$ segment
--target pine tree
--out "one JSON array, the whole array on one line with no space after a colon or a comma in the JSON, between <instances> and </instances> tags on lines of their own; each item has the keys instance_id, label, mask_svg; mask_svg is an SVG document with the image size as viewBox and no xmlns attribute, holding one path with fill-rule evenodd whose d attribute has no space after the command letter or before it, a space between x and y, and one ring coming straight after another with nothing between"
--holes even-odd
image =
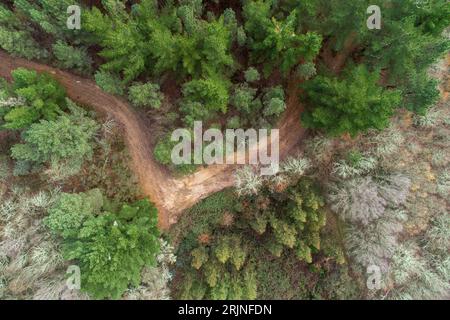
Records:
<instances>
[{"instance_id":1,"label":"pine tree","mask_svg":"<svg viewBox=\"0 0 450 320\"><path fill-rule=\"evenodd\" d=\"M308 82L303 85L305 92L307 103L309 107L302 117L302 121L304 125L310 128L317 128L322 129L331 135L339 135L347 133L353 136L372 128L380 130L387 126L391 117L398 106L400 102L400 92L393 90L385 90L378 84L379 76L377 72L370 73L364 65L360 65L348 70L342 79L331 77L319 76Z\"/></svg>"},{"instance_id":2,"label":"pine tree","mask_svg":"<svg viewBox=\"0 0 450 320\"><path fill-rule=\"evenodd\" d=\"M156 262L156 256L159 251L159 232L157 228L157 212L153 205L147 200L141 200L130 205L124 205L117 213L104 212L98 216L92 216L87 219L79 230L77 236L66 239L63 243L63 250L65 258L69 260L77 260L81 270L81 276L82 290L88 292L92 297L100 299L107 298L118 299L130 285L136 286L140 284L142 267L147 266L154 266Z\"/></svg>"},{"instance_id":3,"label":"pine tree","mask_svg":"<svg viewBox=\"0 0 450 320\"><path fill-rule=\"evenodd\" d=\"M12 71L13 83L13 91L16 96L22 99L23 103L13 107L9 111L4 117L5 123L4 127L10 129L26 129L32 124L42 119L53 120L66 108L65 92L64 88L54 79L48 74L39 74L35 71L20 68Z\"/></svg>"},{"instance_id":4,"label":"pine tree","mask_svg":"<svg viewBox=\"0 0 450 320\"><path fill-rule=\"evenodd\" d=\"M297 34L296 27L298 22L296 10L291 11L287 17L283 20L279 21L272 16L272 1L257 0L259 1L248 1L244 4L243 11L245 19L245 30L250 37L249 44L254 61L258 63L264 62L264 75L269 75L275 66L280 66L281 71L286 75L302 58L306 61L311 62L319 52L321 46L322 38L319 34L312 32L308 32L305 34Z\"/></svg>"}]
</instances>

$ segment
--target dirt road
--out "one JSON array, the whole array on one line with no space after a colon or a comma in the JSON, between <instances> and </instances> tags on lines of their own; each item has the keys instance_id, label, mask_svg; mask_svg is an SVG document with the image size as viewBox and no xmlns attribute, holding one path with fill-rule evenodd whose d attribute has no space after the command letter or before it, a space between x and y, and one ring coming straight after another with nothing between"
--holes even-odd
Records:
<instances>
[{"instance_id":1,"label":"dirt road","mask_svg":"<svg viewBox=\"0 0 450 320\"><path fill-rule=\"evenodd\" d=\"M143 122L124 99L105 93L91 80L79 77L70 73L47 66L26 60L12 57L0 50L0 76L11 81L11 71L20 67L33 69L39 72L47 72L51 74L66 88L68 97L79 104L91 107L98 112L111 116L124 128L126 142L133 161L131 165L140 182L142 190L158 208L160 228L166 229L177 220L177 216L184 210L211 194L234 184L233 173L237 166L232 165L213 165L199 170L193 174L182 178L176 178L154 160L151 142L152 127L144 126ZM298 94L296 82L292 82L288 89L288 107L279 125L280 133L280 154L282 158L286 156L298 142L305 132L300 126L299 116L301 109L297 99Z\"/></svg>"}]
</instances>

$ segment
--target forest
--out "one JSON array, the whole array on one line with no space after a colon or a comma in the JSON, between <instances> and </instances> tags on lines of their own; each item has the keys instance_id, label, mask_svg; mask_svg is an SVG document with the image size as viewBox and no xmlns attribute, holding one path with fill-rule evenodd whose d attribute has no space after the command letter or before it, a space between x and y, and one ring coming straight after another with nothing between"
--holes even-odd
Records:
<instances>
[{"instance_id":1,"label":"forest","mask_svg":"<svg viewBox=\"0 0 450 320\"><path fill-rule=\"evenodd\" d=\"M430 300L450 298L450 3L446 0L88 0L0 0L0 300L86 300L91 299L158 300ZM205 160L174 164L172 152L178 143L171 138L175 129L184 128L195 140L194 123L201 122L205 130L254 129L279 130L280 162L277 174L261 175L261 165L210 164Z\"/></svg>"}]
</instances>

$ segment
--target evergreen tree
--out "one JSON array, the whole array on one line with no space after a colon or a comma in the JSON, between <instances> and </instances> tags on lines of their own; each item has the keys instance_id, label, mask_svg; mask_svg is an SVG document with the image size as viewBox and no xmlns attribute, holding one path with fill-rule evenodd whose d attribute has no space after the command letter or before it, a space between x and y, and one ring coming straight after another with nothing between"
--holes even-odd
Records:
<instances>
[{"instance_id":1,"label":"evergreen tree","mask_svg":"<svg viewBox=\"0 0 450 320\"><path fill-rule=\"evenodd\" d=\"M266 76L270 73L275 66L280 66L281 71L286 75L302 59L310 63L315 58L319 51L321 46L322 38L319 34L312 32L308 32L305 34L299 34L295 31L298 23L296 10L291 11L285 19L278 21L272 14L272 1L257 0L259 1L247 1L243 8L243 12L245 19L245 29L250 37L249 44L252 56L255 61L259 63L264 62L264 72Z\"/></svg>"},{"instance_id":2,"label":"evergreen tree","mask_svg":"<svg viewBox=\"0 0 450 320\"><path fill-rule=\"evenodd\" d=\"M28 127L32 124L42 119L53 120L65 109L65 90L59 83L48 74L39 74L35 71L20 68L12 71L13 83L13 91L15 95L23 99L23 105L19 105L12 107L4 117L6 123L4 127L10 129L24 129Z\"/></svg>"},{"instance_id":3,"label":"evergreen tree","mask_svg":"<svg viewBox=\"0 0 450 320\"><path fill-rule=\"evenodd\" d=\"M67 171L76 173L86 159L92 156L93 152L93 139L98 129L97 123L86 115L84 111L70 102L69 106L71 110L71 114L64 114L60 116L53 121L42 120L40 123L32 124L28 130L23 133L23 137L24 143L14 145L11 149L11 153L13 158L19 161L25 161L36 165L47 164L54 166L65 164L67 165Z\"/></svg>"},{"instance_id":4,"label":"evergreen tree","mask_svg":"<svg viewBox=\"0 0 450 320\"><path fill-rule=\"evenodd\" d=\"M146 266L154 266L156 262L156 256L159 250L159 232L157 228L157 212L154 206L147 200L141 200L129 205L124 205L115 213L104 211L101 215L88 217L83 223L76 236L67 238L63 241L63 251L65 259L78 261L81 271L82 290L87 292L93 297L99 299L109 298L118 299L130 285L136 286L140 284L142 268Z\"/></svg>"},{"instance_id":5,"label":"evergreen tree","mask_svg":"<svg viewBox=\"0 0 450 320\"><path fill-rule=\"evenodd\" d=\"M388 90L384 89L378 84L379 78L379 72L370 72L364 65L360 65L347 70L345 76L341 79L334 77L319 76L308 82L303 85L308 106L308 110L303 114L302 121L304 125L310 128L317 128L322 129L332 135L337 135L348 133L353 136L372 128L380 130L386 127L389 123L390 118L400 103L400 92L393 90Z\"/></svg>"}]
</instances>

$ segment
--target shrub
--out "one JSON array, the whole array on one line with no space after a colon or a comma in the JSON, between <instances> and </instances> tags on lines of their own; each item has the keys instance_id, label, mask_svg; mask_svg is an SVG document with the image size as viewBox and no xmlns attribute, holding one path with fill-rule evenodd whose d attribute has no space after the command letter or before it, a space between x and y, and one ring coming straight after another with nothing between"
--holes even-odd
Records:
<instances>
[{"instance_id":1,"label":"shrub","mask_svg":"<svg viewBox=\"0 0 450 320\"><path fill-rule=\"evenodd\" d=\"M45 218L44 222L52 232L65 238L75 237L85 221L90 217L98 213L103 205L102 193L96 188L85 193L75 194L62 193L54 206L48 211L48 217Z\"/></svg>"},{"instance_id":2,"label":"shrub","mask_svg":"<svg viewBox=\"0 0 450 320\"><path fill-rule=\"evenodd\" d=\"M339 178L346 179L350 177L358 176L369 172L374 169L377 165L377 161L375 158L365 155L363 155L358 152L350 152L347 157L347 159L341 159L334 163L331 173Z\"/></svg>"},{"instance_id":3,"label":"shrub","mask_svg":"<svg viewBox=\"0 0 450 320\"><path fill-rule=\"evenodd\" d=\"M216 78L206 78L208 79L193 80L183 85L183 100L181 106L181 111L186 115L185 120L188 125L192 125L194 121L207 120L213 118L216 114L218 112L226 113L229 100L228 85L227 81Z\"/></svg>"},{"instance_id":4,"label":"shrub","mask_svg":"<svg viewBox=\"0 0 450 320\"><path fill-rule=\"evenodd\" d=\"M257 194L262 186L262 180L263 178L256 173L249 167L244 167L244 168L237 170L235 174L236 183L235 186L239 195L253 195Z\"/></svg>"},{"instance_id":5,"label":"shrub","mask_svg":"<svg viewBox=\"0 0 450 320\"><path fill-rule=\"evenodd\" d=\"M297 74L301 79L308 80L316 75L316 68L314 63L310 62L305 62L307 63L302 64L297 67Z\"/></svg>"},{"instance_id":6,"label":"shrub","mask_svg":"<svg viewBox=\"0 0 450 320\"><path fill-rule=\"evenodd\" d=\"M411 180L407 177L400 174L394 174L386 176L379 177L380 181L379 182L378 192L391 206L395 207L405 203L410 190Z\"/></svg>"},{"instance_id":7,"label":"shrub","mask_svg":"<svg viewBox=\"0 0 450 320\"><path fill-rule=\"evenodd\" d=\"M64 162L75 172L79 169L85 159L91 157L93 153L93 138L99 128L95 121L87 117L85 112L69 101L69 106L71 110L71 114L65 114L61 115L54 121L50 121L44 120L39 123L32 125L23 135L23 139L25 143L14 145L11 149L12 156L15 160L30 162L37 165L48 163L53 166L58 165Z\"/></svg>"},{"instance_id":8,"label":"shrub","mask_svg":"<svg viewBox=\"0 0 450 320\"><path fill-rule=\"evenodd\" d=\"M380 130L386 127L389 123L390 118L393 114L395 109L400 104L400 92L393 90L387 90L383 88L378 84L379 76L379 72L369 72L367 68L363 65L359 65L346 71L343 78L339 79L334 77L318 76L302 85L306 95L306 100L308 108L302 117L302 121L305 126L311 128L323 129L331 135L335 136L347 133L353 136L372 128Z\"/></svg>"},{"instance_id":9,"label":"shrub","mask_svg":"<svg viewBox=\"0 0 450 320\"><path fill-rule=\"evenodd\" d=\"M23 129L27 128L32 124L42 119L49 120L54 120L65 107L65 89L59 85L59 83L48 74L39 74L35 71L28 70L20 67L12 72L13 80L13 92L24 101L24 104L13 107L4 117L6 124L3 126L8 129Z\"/></svg>"},{"instance_id":10,"label":"shrub","mask_svg":"<svg viewBox=\"0 0 450 320\"><path fill-rule=\"evenodd\" d=\"M235 89L233 94L231 98L231 104L238 110L245 113L250 114L257 106L254 101L256 94L256 89L251 88L246 85L238 85Z\"/></svg>"},{"instance_id":11,"label":"shrub","mask_svg":"<svg viewBox=\"0 0 450 320\"><path fill-rule=\"evenodd\" d=\"M364 268L373 265L378 266L384 274L389 270L390 261L399 246L398 239L399 234L403 230L402 223L406 220L406 216L404 212L400 210L391 211L390 210L385 213L383 217L374 220L369 224L363 228L355 225L351 226L346 230L345 243L348 251L353 260ZM382 284L387 285L385 281Z\"/></svg>"},{"instance_id":12,"label":"shrub","mask_svg":"<svg viewBox=\"0 0 450 320\"><path fill-rule=\"evenodd\" d=\"M281 167L281 172L291 177L293 176L295 177L299 177L303 176L308 169L310 169L311 165L310 161L308 159L299 157L301 158L288 157L282 164Z\"/></svg>"},{"instance_id":13,"label":"shrub","mask_svg":"<svg viewBox=\"0 0 450 320\"><path fill-rule=\"evenodd\" d=\"M143 84L137 83L129 87L129 98L133 105L137 107L150 107L158 110L161 106L164 96L160 91L160 88L158 84L148 83Z\"/></svg>"},{"instance_id":14,"label":"shrub","mask_svg":"<svg viewBox=\"0 0 450 320\"><path fill-rule=\"evenodd\" d=\"M265 116L271 116L278 117L286 108L284 91L281 86L277 86L271 88L267 90L263 97L263 102L264 108L263 112Z\"/></svg>"},{"instance_id":15,"label":"shrub","mask_svg":"<svg viewBox=\"0 0 450 320\"><path fill-rule=\"evenodd\" d=\"M78 261L81 271L82 290L86 291L93 297L98 299L109 298L118 299L125 291L129 285L138 286L141 280L141 271L144 266L154 266L156 262L156 257L159 251L159 232L157 228L157 211L148 200L142 200L129 205L123 205L116 213L104 212L100 215L87 217L75 237L66 238L63 243L63 251L65 259Z\"/></svg>"},{"instance_id":16,"label":"shrub","mask_svg":"<svg viewBox=\"0 0 450 320\"><path fill-rule=\"evenodd\" d=\"M85 48L80 48L74 47L62 41L57 41L53 46L53 53L58 61L59 67L66 69L72 69L85 74L89 73L91 69L92 61Z\"/></svg>"},{"instance_id":17,"label":"shrub","mask_svg":"<svg viewBox=\"0 0 450 320\"><path fill-rule=\"evenodd\" d=\"M450 286L447 279L445 279L428 265L426 260L418 254L419 248L412 243L408 243L403 245L399 246L393 258L392 265L392 276L397 286L391 293L390 298L397 299L440 299L447 296Z\"/></svg>"},{"instance_id":18,"label":"shrub","mask_svg":"<svg viewBox=\"0 0 450 320\"><path fill-rule=\"evenodd\" d=\"M427 231L425 237L426 242L425 244L425 248L433 250L435 252L442 252L446 253L450 246L450 218L448 214L441 214L434 218L431 227Z\"/></svg>"},{"instance_id":19,"label":"shrub","mask_svg":"<svg viewBox=\"0 0 450 320\"><path fill-rule=\"evenodd\" d=\"M246 82L255 82L260 80L260 76L258 70L253 67L250 67L245 71L244 75Z\"/></svg>"},{"instance_id":20,"label":"shrub","mask_svg":"<svg viewBox=\"0 0 450 320\"><path fill-rule=\"evenodd\" d=\"M118 95L122 95L124 94L124 90L123 85L119 77L113 74L100 70L95 73L95 80L98 86L106 92L111 94Z\"/></svg>"},{"instance_id":21,"label":"shrub","mask_svg":"<svg viewBox=\"0 0 450 320\"><path fill-rule=\"evenodd\" d=\"M438 193L443 197L446 198L450 192L450 172L449 170L445 170L441 172L438 177L437 188Z\"/></svg>"},{"instance_id":22,"label":"shrub","mask_svg":"<svg viewBox=\"0 0 450 320\"><path fill-rule=\"evenodd\" d=\"M378 192L378 187L371 177L366 177L362 178L357 178L343 182L342 184L332 186L329 196L329 200L333 211L339 214L342 219L357 223L368 224L373 220L383 215L387 204L386 200L381 197Z\"/></svg>"},{"instance_id":23,"label":"shrub","mask_svg":"<svg viewBox=\"0 0 450 320\"><path fill-rule=\"evenodd\" d=\"M170 289L167 287L172 278L172 274L169 268L176 262L176 257L174 254L174 248L166 241L160 238L160 252L157 257L157 267L143 267L141 285L135 288L128 289L124 296L125 299L136 300L170 300Z\"/></svg>"}]
</instances>

